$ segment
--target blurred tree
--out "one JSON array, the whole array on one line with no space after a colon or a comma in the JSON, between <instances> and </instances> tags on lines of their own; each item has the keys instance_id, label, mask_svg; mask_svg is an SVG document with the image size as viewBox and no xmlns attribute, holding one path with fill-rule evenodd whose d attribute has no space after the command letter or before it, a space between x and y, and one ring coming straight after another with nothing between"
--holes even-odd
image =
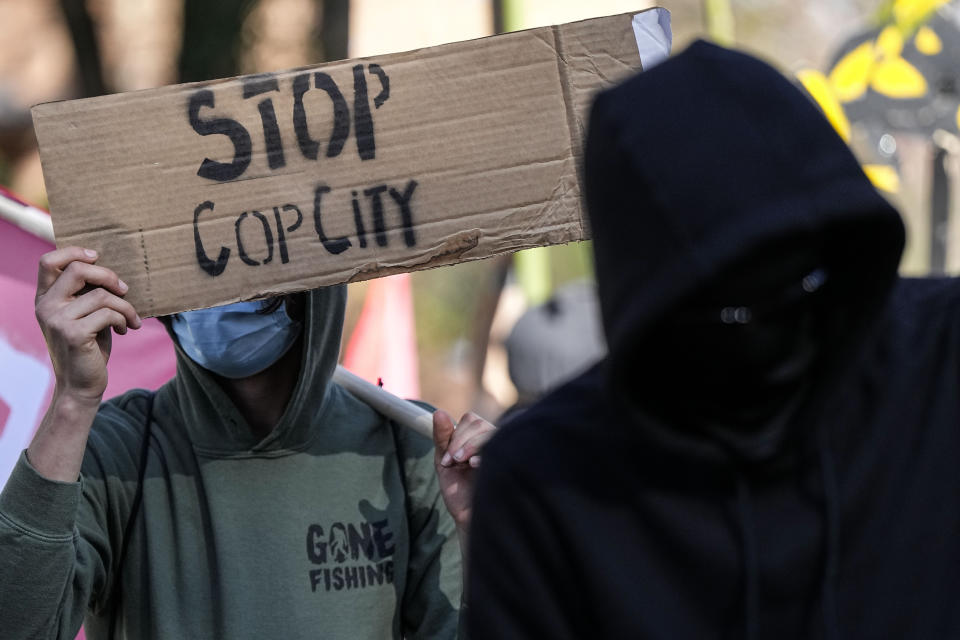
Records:
<instances>
[{"instance_id":1,"label":"blurred tree","mask_svg":"<svg viewBox=\"0 0 960 640\"><path fill-rule=\"evenodd\" d=\"M187 82L234 76L240 73L239 63L242 44L243 26L258 0L217 0L211 1L185 0L183 19L183 41L179 65L180 81ZM349 0L327 0L318 2L320 9L319 30L315 33L320 45L316 48L323 61L347 58L349 7Z\"/></svg>"},{"instance_id":2,"label":"blurred tree","mask_svg":"<svg viewBox=\"0 0 960 640\"><path fill-rule=\"evenodd\" d=\"M506 0L492 0L493 32L495 34L499 34L505 31L504 24L505 26L505 4Z\"/></svg>"},{"instance_id":3,"label":"blurred tree","mask_svg":"<svg viewBox=\"0 0 960 640\"><path fill-rule=\"evenodd\" d=\"M320 35L324 60L330 61L348 58L349 8L349 0L323 0Z\"/></svg>"},{"instance_id":4,"label":"blurred tree","mask_svg":"<svg viewBox=\"0 0 960 640\"><path fill-rule=\"evenodd\" d=\"M182 43L179 62L179 77L182 82L200 81L237 75L238 61L243 22L255 4L255 0L184 0Z\"/></svg>"},{"instance_id":5,"label":"blurred tree","mask_svg":"<svg viewBox=\"0 0 960 640\"><path fill-rule=\"evenodd\" d=\"M735 46L734 14L729 0L704 0L703 12L706 22L706 30L712 40L724 46L730 47Z\"/></svg>"},{"instance_id":6,"label":"blurred tree","mask_svg":"<svg viewBox=\"0 0 960 640\"><path fill-rule=\"evenodd\" d=\"M59 4L68 26L73 44L80 76L80 85L78 89L82 97L88 97L102 95L109 92L105 86L98 43L94 26L85 1L81 0L60 0Z\"/></svg>"}]
</instances>

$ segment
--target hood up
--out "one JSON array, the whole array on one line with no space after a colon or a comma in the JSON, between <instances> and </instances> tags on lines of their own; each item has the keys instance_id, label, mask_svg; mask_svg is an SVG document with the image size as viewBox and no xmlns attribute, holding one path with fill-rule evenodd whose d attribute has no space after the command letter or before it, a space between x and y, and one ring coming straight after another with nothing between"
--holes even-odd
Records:
<instances>
[{"instance_id":1,"label":"hood up","mask_svg":"<svg viewBox=\"0 0 960 640\"><path fill-rule=\"evenodd\" d=\"M300 374L289 403L277 427L262 439L256 438L240 412L211 373L198 365L181 349L173 332L168 329L176 347L177 371L174 386L179 411L190 438L197 450L211 456L276 455L299 450L306 446L329 405L328 394L331 379L338 360L346 300L346 286L338 285L306 292Z\"/></svg>"},{"instance_id":2,"label":"hood up","mask_svg":"<svg viewBox=\"0 0 960 640\"><path fill-rule=\"evenodd\" d=\"M755 58L701 41L664 63L598 95L593 107L585 153L586 195L595 248L595 260L604 327L610 349L604 384L621 403L635 403L637 371L644 367L643 341L653 326L690 297L709 288L725 270L779 243L812 246L823 257L830 280L830 304L843 309L843 323L835 322L824 350L833 358L848 358L867 321L875 315L894 281L905 237L899 214L876 191L845 144L814 105L777 71ZM763 458L772 452L765 444ZM697 402L692 389L689 402Z\"/></svg>"}]
</instances>

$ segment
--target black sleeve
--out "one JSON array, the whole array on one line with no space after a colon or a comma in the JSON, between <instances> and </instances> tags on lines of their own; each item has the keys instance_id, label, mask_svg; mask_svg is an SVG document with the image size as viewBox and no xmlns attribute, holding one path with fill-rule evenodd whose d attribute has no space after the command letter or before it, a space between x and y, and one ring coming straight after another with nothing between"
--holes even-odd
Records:
<instances>
[{"instance_id":1,"label":"black sleeve","mask_svg":"<svg viewBox=\"0 0 960 640\"><path fill-rule=\"evenodd\" d=\"M562 541L558 538L545 493L531 478L521 479L499 460L485 452L476 490L471 521L467 599L467 617L469 636L476 639L495 638L508 640L521 638L562 640L579 636L572 623L577 605L574 584L568 570Z\"/></svg>"}]
</instances>

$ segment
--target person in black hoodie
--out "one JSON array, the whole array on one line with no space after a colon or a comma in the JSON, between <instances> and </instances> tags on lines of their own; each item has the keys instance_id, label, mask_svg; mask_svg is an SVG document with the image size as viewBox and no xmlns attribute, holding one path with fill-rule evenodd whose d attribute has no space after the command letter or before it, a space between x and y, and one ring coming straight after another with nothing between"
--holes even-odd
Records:
<instances>
[{"instance_id":1,"label":"person in black hoodie","mask_svg":"<svg viewBox=\"0 0 960 640\"><path fill-rule=\"evenodd\" d=\"M592 109L585 155L586 188L604 327L611 353L604 361L501 428L486 448L473 506L469 623L472 638L960 638L960 282L950 278L906 279L896 275L905 235L899 215L873 188L849 150L812 103L769 65L743 54L698 41L681 54L599 95Z\"/></svg>"}]
</instances>

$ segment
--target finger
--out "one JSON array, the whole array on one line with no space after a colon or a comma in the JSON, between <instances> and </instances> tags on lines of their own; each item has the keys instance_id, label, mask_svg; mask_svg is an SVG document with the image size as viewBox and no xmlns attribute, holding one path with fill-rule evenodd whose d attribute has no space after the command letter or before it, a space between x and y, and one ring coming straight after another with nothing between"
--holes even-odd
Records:
<instances>
[{"instance_id":1,"label":"finger","mask_svg":"<svg viewBox=\"0 0 960 640\"><path fill-rule=\"evenodd\" d=\"M454 432L455 428L454 422L449 414L442 410L436 410L433 415L433 436L435 448L435 458L439 459L442 466L449 466L452 462L452 460L447 452L448 445Z\"/></svg>"},{"instance_id":2,"label":"finger","mask_svg":"<svg viewBox=\"0 0 960 640\"><path fill-rule=\"evenodd\" d=\"M41 256L39 261L37 295L43 295L52 285L67 266L72 262L76 261L93 264L99 255L95 251L78 247L72 246L51 251Z\"/></svg>"},{"instance_id":3,"label":"finger","mask_svg":"<svg viewBox=\"0 0 960 640\"><path fill-rule=\"evenodd\" d=\"M47 291L56 297L67 298L79 292L86 286L100 286L119 296L123 296L128 290L128 286L111 269L81 262L75 261L69 264Z\"/></svg>"},{"instance_id":4,"label":"finger","mask_svg":"<svg viewBox=\"0 0 960 640\"><path fill-rule=\"evenodd\" d=\"M80 296L75 300L67 305L63 312L72 319L78 319L91 314L101 308L109 308L121 313L124 317L127 326L138 329L143 325L132 304L100 287L98 287Z\"/></svg>"},{"instance_id":5,"label":"finger","mask_svg":"<svg viewBox=\"0 0 960 640\"><path fill-rule=\"evenodd\" d=\"M448 446L452 453L463 447L466 442L472 438L478 433L485 431L491 431L495 429L493 425L474 413L468 412L462 416L460 420L457 424L456 430Z\"/></svg>"},{"instance_id":6,"label":"finger","mask_svg":"<svg viewBox=\"0 0 960 640\"><path fill-rule=\"evenodd\" d=\"M110 308L101 308L78 321L77 326L78 331L82 331L86 335L96 336L100 331L113 327L118 334L125 334L127 329L126 320L122 314Z\"/></svg>"},{"instance_id":7,"label":"finger","mask_svg":"<svg viewBox=\"0 0 960 640\"><path fill-rule=\"evenodd\" d=\"M491 424L490 430L480 431L457 447L456 449L452 444L450 448L453 452L452 457L457 463L464 463L472 460L481 450L486 443L493 435L495 431Z\"/></svg>"}]
</instances>

